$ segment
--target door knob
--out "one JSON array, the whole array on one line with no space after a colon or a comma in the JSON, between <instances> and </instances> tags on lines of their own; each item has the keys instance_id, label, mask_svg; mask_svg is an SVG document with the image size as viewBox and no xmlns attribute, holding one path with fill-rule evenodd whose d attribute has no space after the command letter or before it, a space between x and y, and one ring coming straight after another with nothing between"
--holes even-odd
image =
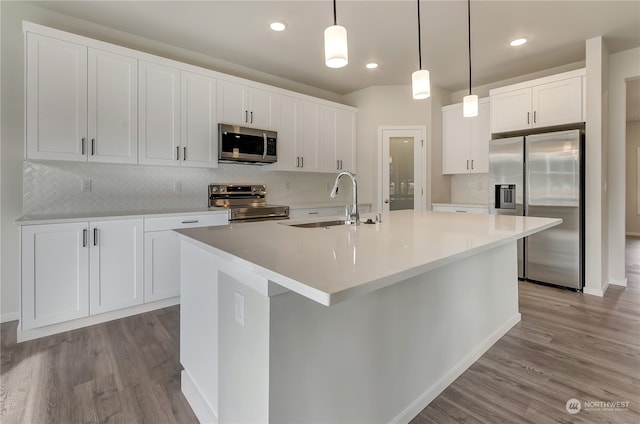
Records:
<instances>
[{"instance_id":1,"label":"door knob","mask_svg":"<svg viewBox=\"0 0 640 424\"><path fill-rule=\"evenodd\" d=\"M384 203L389 204L390 202L390 200L389 199L385 199L384 202Z\"/></svg>"}]
</instances>

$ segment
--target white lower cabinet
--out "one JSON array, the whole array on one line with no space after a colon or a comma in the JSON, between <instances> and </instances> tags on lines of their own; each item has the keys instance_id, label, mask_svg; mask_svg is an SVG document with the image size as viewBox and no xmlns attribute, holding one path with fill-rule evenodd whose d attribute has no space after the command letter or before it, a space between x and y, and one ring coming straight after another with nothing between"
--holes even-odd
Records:
<instances>
[{"instance_id":1,"label":"white lower cabinet","mask_svg":"<svg viewBox=\"0 0 640 424\"><path fill-rule=\"evenodd\" d=\"M91 242L89 247L90 265L90 314L93 315L127 307L142 304L143 298L143 219L133 219L129 220L90 222L90 236Z\"/></svg>"},{"instance_id":2,"label":"white lower cabinet","mask_svg":"<svg viewBox=\"0 0 640 424\"><path fill-rule=\"evenodd\" d=\"M21 230L21 262L22 282L21 305L21 324L23 329L31 329L89 316L89 261L88 222L59 224L23 226Z\"/></svg>"},{"instance_id":3,"label":"white lower cabinet","mask_svg":"<svg viewBox=\"0 0 640 424\"><path fill-rule=\"evenodd\" d=\"M180 241L177 233L170 230L183 228L209 226L224 225L228 223L228 215L224 213L215 213L215 214L169 217L149 218L145 219L144 250L144 303L180 296Z\"/></svg>"}]
</instances>

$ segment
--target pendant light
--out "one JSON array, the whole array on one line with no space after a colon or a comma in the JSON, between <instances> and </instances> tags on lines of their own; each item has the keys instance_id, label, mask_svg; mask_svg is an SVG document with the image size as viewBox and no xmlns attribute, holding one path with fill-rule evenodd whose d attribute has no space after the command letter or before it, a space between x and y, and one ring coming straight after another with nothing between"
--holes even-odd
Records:
<instances>
[{"instance_id":1,"label":"pendant light","mask_svg":"<svg viewBox=\"0 0 640 424\"><path fill-rule=\"evenodd\" d=\"M333 10L334 24L326 28L324 32L325 52L325 62L327 67L334 68L340 68L346 66L348 62L347 32L345 27L337 25L336 4L336 0L333 0Z\"/></svg>"},{"instance_id":2,"label":"pendant light","mask_svg":"<svg viewBox=\"0 0 640 424\"><path fill-rule=\"evenodd\" d=\"M419 70L412 72L412 83L413 99L427 99L430 95L430 79L429 70L422 70L421 49L421 37L420 14L420 0L417 0L418 20L418 40L419 62Z\"/></svg>"},{"instance_id":3,"label":"pendant light","mask_svg":"<svg viewBox=\"0 0 640 424\"><path fill-rule=\"evenodd\" d=\"M468 46L469 68L469 94L463 98L463 117L474 117L478 116L478 95L472 95L471 88L471 28L470 5L470 0L467 0L468 6Z\"/></svg>"}]
</instances>

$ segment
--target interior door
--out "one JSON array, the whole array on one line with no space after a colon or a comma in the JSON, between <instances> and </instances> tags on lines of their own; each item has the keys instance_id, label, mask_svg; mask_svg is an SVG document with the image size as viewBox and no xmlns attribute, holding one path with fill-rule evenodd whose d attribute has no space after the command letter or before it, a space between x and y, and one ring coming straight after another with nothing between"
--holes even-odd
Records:
<instances>
[{"instance_id":1,"label":"interior door","mask_svg":"<svg viewBox=\"0 0 640 424\"><path fill-rule=\"evenodd\" d=\"M426 192L425 188L426 166L425 137L426 129L422 127L407 127L405 128L381 128L381 138L380 171L381 179L379 192L380 203L379 208L382 212L406 209L426 209Z\"/></svg>"}]
</instances>

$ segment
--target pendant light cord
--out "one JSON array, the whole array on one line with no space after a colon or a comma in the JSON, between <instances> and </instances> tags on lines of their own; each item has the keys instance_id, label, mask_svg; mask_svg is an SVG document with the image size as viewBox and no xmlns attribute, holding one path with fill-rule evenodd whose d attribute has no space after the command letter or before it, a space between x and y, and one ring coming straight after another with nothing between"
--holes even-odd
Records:
<instances>
[{"instance_id":1,"label":"pendant light cord","mask_svg":"<svg viewBox=\"0 0 640 424\"><path fill-rule=\"evenodd\" d=\"M422 70L421 51L421 33L420 4L420 0L417 0L417 6L418 26L418 40L419 60L419 69Z\"/></svg>"},{"instance_id":2,"label":"pendant light cord","mask_svg":"<svg viewBox=\"0 0 640 424\"><path fill-rule=\"evenodd\" d=\"M336 0L333 0L333 9L334 21L334 25L337 25L337 21L336 6Z\"/></svg>"},{"instance_id":3,"label":"pendant light cord","mask_svg":"<svg viewBox=\"0 0 640 424\"><path fill-rule=\"evenodd\" d=\"M468 46L469 68L469 95L473 94L472 93L471 88L472 81L471 60L471 28L470 7L470 0L468 0Z\"/></svg>"}]
</instances>

